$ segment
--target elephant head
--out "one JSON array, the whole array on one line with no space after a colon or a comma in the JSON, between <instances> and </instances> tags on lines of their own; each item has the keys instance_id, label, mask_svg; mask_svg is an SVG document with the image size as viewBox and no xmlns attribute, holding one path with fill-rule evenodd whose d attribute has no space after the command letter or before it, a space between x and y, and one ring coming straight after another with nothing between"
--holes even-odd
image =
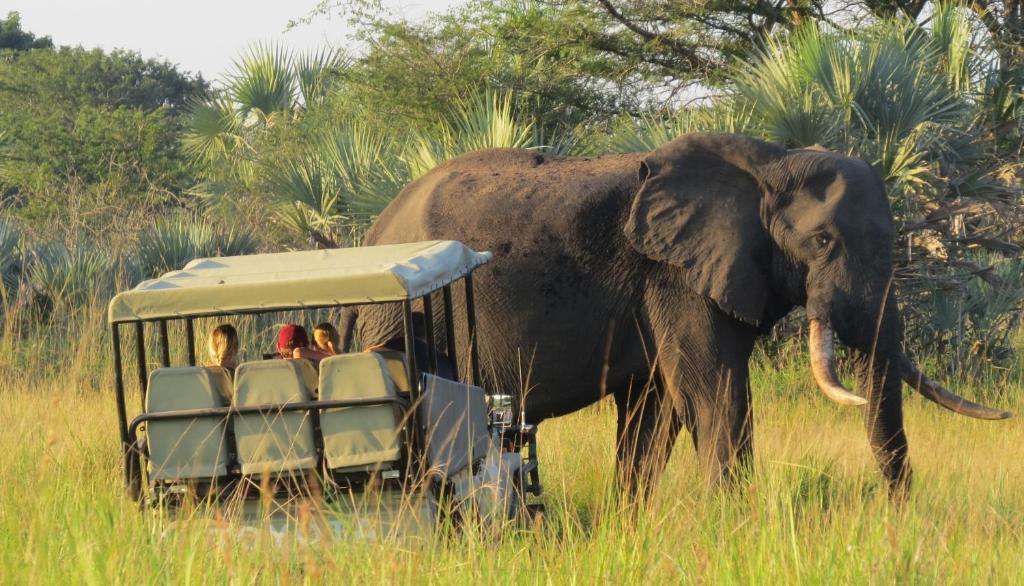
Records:
<instances>
[{"instance_id":1,"label":"elephant head","mask_svg":"<svg viewBox=\"0 0 1024 586\"><path fill-rule=\"evenodd\" d=\"M722 310L753 326L768 326L797 304L805 307L810 321L810 362L817 385L829 397L843 404L867 404L867 426L876 457L892 484L910 479L905 461L906 443L903 431L900 380L905 381L925 397L957 413L985 419L1002 419L1011 414L973 403L946 390L923 375L903 351L903 330L892 285L894 225L883 182L865 161L817 149L786 150L764 142L733 135L697 134L684 136L650 153L639 166L640 187L634 198L624 230L632 246L646 257L681 268L694 291L710 299ZM847 391L836 377L832 356L832 332L854 353L866 399Z\"/></svg>"}]
</instances>

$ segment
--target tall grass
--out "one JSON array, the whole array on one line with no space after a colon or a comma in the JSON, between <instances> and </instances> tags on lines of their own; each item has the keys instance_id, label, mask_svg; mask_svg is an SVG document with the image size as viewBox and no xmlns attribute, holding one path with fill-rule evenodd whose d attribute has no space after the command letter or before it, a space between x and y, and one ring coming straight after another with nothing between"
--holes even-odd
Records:
<instances>
[{"instance_id":1,"label":"tall grass","mask_svg":"<svg viewBox=\"0 0 1024 586\"><path fill-rule=\"evenodd\" d=\"M649 510L631 515L615 497L612 484L614 415L611 409L589 410L542 424L540 438L547 518L537 527L509 527L499 535L473 528L421 539L346 540L325 535L311 541L305 526L316 523L316 510L297 512L295 529L276 539L260 522L245 530L230 517L200 509L175 517L136 508L122 493L110 375L86 364L51 376L0 378L0 483L0 562L4 582L47 584L75 580L89 583L357 581L379 583L435 582L620 583L1012 583L1024 574L1024 466L1021 462L1024 429L1018 424L963 420L912 397L906 408L916 486L910 501L901 508L889 503L865 439L859 411L839 408L818 397L804 372L754 364L756 470L751 480L728 492L706 492L699 481L692 447L682 438ZM1020 376L1009 382L1010 407L1020 410ZM795 394L780 397L779 387L791 388Z\"/></svg>"}]
</instances>

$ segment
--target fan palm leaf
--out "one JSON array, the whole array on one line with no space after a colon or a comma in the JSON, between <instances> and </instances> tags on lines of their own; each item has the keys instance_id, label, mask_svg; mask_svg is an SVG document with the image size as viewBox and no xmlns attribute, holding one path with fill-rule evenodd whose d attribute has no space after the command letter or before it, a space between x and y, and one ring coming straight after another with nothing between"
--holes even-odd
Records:
<instances>
[{"instance_id":1,"label":"fan palm leaf","mask_svg":"<svg viewBox=\"0 0 1024 586\"><path fill-rule=\"evenodd\" d=\"M350 64L344 52L331 48L324 48L298 55L293 62L294 73L303 107L307 109L323 105L328 94L333 80L339 74Z\"/></svg>"},{"instance_id":2,"label":"fan palm leaf","mask_svg":"<svg viewBox=\"0 0 1024 586\"><path fill-rule=\"evenodd\" d=\"M249 47L235 63L233 72L228 76L226 91L247 123L272 124L275 114L290 112L296 103L298 86L291 53L281 45L259 43Z\"/></svg>"},{"instance_id":3,"label":"fan palm leaf","mask_svg":"<svg viewBox=\"0 0 1024 586\"><path fill-rule=\"evenodd\" d=\"M0 216L0 297L0 301L6 306L11 294L17 290L22 263L21 233L13 220Z\"/></svg>"},{"instance_id":4,"label":"fan palm leaf","mask_svg":"<svg viewBox=\"0 0 1024 586\"><path fill-rule=\"evenodd\" d=\"M160 219L140 235L136 255L137 270L145 278L152 278L171 270L179 269L190 261L196 258L238 255L252 253L257 249L258 241L253 233L233 227L227 227L196 217L183 217Z\"/></svg>"},{"instance_id":5,"label":"fan palm leaf","mask_svg":"<svg viewBox=\"0 0 1024 586\"><path fill-rule=\"evenodd\" d=\"M27 282L38 295L55 306L68 307L84 305L109 294L114 283L115 263L106 249L83 244L71 247L58 242L39 245L32 250L26 273Z\"/></svg>"}]
</instances>

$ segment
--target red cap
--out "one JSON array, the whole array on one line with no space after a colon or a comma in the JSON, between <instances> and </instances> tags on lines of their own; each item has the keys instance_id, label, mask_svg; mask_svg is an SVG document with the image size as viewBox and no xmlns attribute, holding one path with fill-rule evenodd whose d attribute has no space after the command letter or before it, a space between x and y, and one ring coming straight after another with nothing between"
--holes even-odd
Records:
<instances>
[{"instance_id":1,"label":"red cap","mask_svg":"<svg viewBox=\"0 0 1024 586\"><path fill-rule=\"evenodd\" d=\"M291 351L297 348L303 348L308 347L308 338L306 330L301 325L289 324L282 327L278 335L277 346L279 353L290 355Z\"/></svg>"}]
</instances>

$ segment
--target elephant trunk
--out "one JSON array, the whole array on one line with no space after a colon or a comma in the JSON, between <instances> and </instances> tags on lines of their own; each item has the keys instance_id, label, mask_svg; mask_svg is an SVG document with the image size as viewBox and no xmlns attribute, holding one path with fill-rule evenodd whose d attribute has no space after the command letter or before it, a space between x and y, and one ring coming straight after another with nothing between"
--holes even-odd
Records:
<instances>
[{"instance_id":1,"label":"elephant trunk","mask_svg":"<svg viewBox=\"0 0 1024 586\"><path fill-rule=\"evenodd\" d=\"M862 405L868 402L864 398L848 391L839 380L835 369L833 347L833 332L831 327L827 322L817 319L810 319L809 348L812 374L819 388L827 397L842 405Z\"/></svg>"}]
</instances>

